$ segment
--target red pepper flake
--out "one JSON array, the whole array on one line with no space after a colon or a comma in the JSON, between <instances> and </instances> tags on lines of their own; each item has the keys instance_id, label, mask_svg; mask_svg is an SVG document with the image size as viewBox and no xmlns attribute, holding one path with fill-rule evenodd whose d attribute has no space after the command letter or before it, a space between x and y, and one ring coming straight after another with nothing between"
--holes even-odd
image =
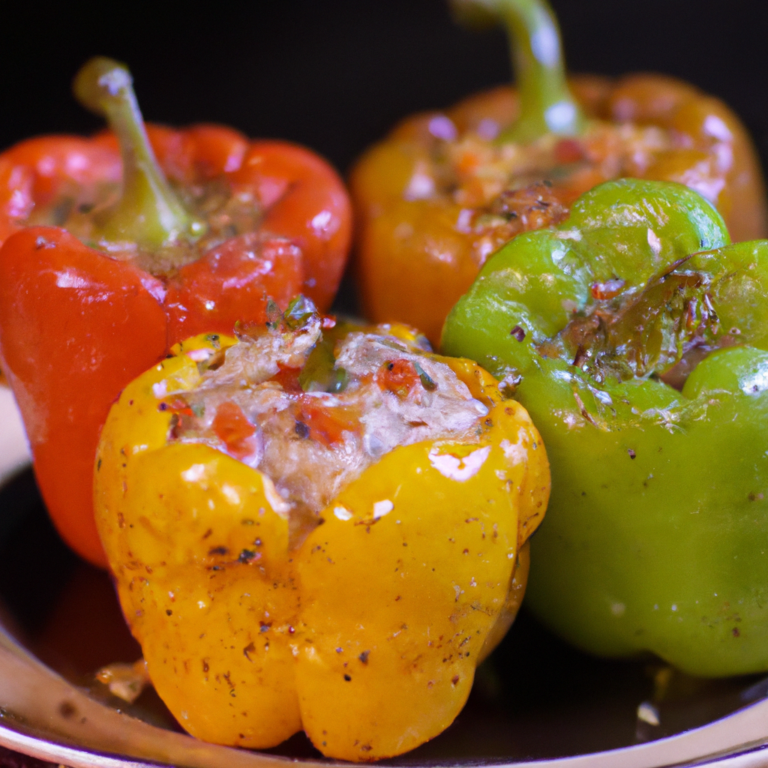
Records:
<instances>
[{"instance_id":1,"label":"red pepper flake","mask_svg":"<svg viewBox=\"0 0 768 768\"><path fill-rule=\"evenodd\" d=\"M225 402L219 406L212 423L213 429L216 435L225 445L228 453L239 460L243 460L254 452L255 446L253 436L257 428L249 422L242 410L238 405L232 402Z\"/></svg>"},{"instance_id":2,"label":"red pepper flake","mask_svg":"<svg viewBox=\"0 0 768 768\"><path fill-rule=\"evenodd\" d=\"M628 449L628 451L627 451L630 458L630 459L634 459L636 458L636 454L634 450L632 449Z\"/></svg>"},{"instance_id":3,"label":"red pepper flake","mask_svg":"<svg viewBox=\"0 0 768 768\"><path fill-rule=\"evenodd\" d=\"M524 330L520 325L516 325L510 332L510 335L515 338L518 342L522 342L525 338L526 334Z\"/></svg>"},{"instance_id":4,"label":"red pepper flake","mask_svg":"<svg viewBox=\"0 0 768 768\"><path fill-rule=\"evenodd\" d=\"M397 359L384 364L375 375L375 382L381 389L392 393L401 399L405 399L422 383L418 372L415 366L411 361L404 359Z\"/></svg>"}]
</instances>

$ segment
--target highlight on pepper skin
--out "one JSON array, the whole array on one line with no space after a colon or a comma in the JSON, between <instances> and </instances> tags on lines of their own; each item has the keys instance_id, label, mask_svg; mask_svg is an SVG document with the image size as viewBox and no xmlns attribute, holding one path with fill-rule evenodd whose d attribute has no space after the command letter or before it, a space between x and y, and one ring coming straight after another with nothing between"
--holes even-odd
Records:
<instances>
[{"instance_id":1,"label":"highlight on pepper skin","mask_svg":"<svg viewBox=\"0 0 768 768\"><path fill-rule=\"evenodd\" d=\"M271 747L302 729L325 756L367 762L400 754L441 733L466 703L477 664L501 638L518 610L527 579L528 539L542 520L549 493L549 471L544 445L523 407L501 395L497 382L473 362L432 354L423 336L401 325L370 327L342 324L318 315L309 302L297 298L282 316L276 307L267 324L243 329L238 339L210 334L184 341L165 359L130 384L110 413L101 438L95 472L95 511L125 616L142 649L155 688L182 725L200 739L247 747Z\"/></svg>"},{"instance_id":2,"label":"highlight on pepper skin","mask_svg":"<svg viewBox=\"0 0 768 768\"><path fill-rule=\"evenodd\" d=\"M0 253L0 365L16 395L31 446L37 480L50 515L65 541L89 562L107 565L92 516L92 467L99 431L123 386L165 355L172 344L200 332L232 332L236 323L264 321L269 296L283 308L302 290L326 310L332 304L350 247L351 209L342 180L326 162L303 147L275 140L252 141L231 128L203 124L180 130L143 124L126 67L110 59L97 58L87 63L75 78L74 91L85 106L106 117L111 129L94 137L54 136L27 140L0 154Z\"/></svg>"},{"instance_id":3,"label":"highlight on pepper skin","mask_svg":"<svg viewBox=\"0 0 768 768\"><path fill-rule=\"evenodd\" d=\"M634 74L615 80L598 77L565 78L556 21L545 0L453 0L462 13L492 12L508 27L518 88L502 87L471 96L447 110L418 114L397 125L388 137L365 153L351 173L350 184L356 216L356 273L364 311L374 322L399 321L415 324L436 344L447 312L469 288L489 256L520 233L560 224L579 195L602 182L622 177L677 181L697 190L720 210L735 240L748 240L768 236L768 213L756 151L739 119L720 101L683 82L662 75ZM546 63L537 58L532 41L537 36L553 42Z\"/></svg>"},{"instance_id":4,"label":"highlight on pepper skin","mask_svg":"<svg viewBox=\"0 0 768 768\"><path fill-rule=\"evenodd\" d=\"M552 467L553 491L546 520L532 543L532 569L526 604L550 629L585 651L605 657L631 657L650 652L689 675L717 677L768 671L768 608L762 591L768 580L768 503L765 492L768 481L768 240L732 244L722 217L702 196L679 184L626 179L601 185L576 200L569 218L556 228L522 234L489 259L473 286L451 312L442 334L445 353L470 355L495 373L514 378L515 398L527 408L545 440Z\"/></svg>"}]
</instances>

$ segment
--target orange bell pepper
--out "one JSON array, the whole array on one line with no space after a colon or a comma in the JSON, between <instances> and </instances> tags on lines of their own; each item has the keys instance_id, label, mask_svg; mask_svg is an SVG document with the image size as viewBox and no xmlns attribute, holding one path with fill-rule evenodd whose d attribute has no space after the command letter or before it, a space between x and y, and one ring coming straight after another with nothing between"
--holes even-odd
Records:
<instances>
[{"instance_id":1,"label":"orange bell pepper","mask_svg":"<svg viewBox=\"0 0 768 768\"><path fill-rule=\"evenodd\" d=\"M375 322L400 320L421 328L435 344L448 311L467 290L489 256L519 233L557 224L565 219L576 197L606 180L627 177L684 182L719 208L735 241L767 236L765 195L756 154L742 124L723 103L678 80L658 75L631 75L615 80L577 76L566 83L556 22L545 0L454 0L455 6L493 8L509 25L519 88L502 87L470 97L447 110L416 115L403 121L385 140L368 151L353 169L350 181L357 219L357 272L364 311ZM547 40L547 56L534 46Z\"/></svg>"}]
</instances>

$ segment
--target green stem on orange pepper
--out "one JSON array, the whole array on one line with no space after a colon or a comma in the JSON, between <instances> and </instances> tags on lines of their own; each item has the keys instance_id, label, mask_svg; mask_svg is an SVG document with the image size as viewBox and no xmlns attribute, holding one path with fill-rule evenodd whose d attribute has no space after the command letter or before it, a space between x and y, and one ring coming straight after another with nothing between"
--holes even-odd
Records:
<instances>
[{"instance_id":1,"label":"green stem on orange pepper","mask_svg":"<svg viewBox=\"0 0 768 768\"><path fill-rule=\"evenodd\" d=\"M127 67L109 58L95 57L87 62L77 74L73 83L74 94L86 108L106 118L119 142L123 164L123 188L121 198L116 205L103 212L97 221L97 234L110 243L128 241L149 249L158 248L180 238L195 239L204 232L204 224L189 214L173 192L159 167L147 137L141 114L132 85L132 78Z\"/></svg>"},{"instance_id":2,"label":"green stem on orange pepper","mask_svg":"<svg viewBox=\"0 0 768 768\"><path fill-rule=\"evenodd\" d=\"M452 0L453 7L462 14L485 11L502 20L506 26L511 46L513 63L519 95L520 112L517 121L498 138L502 141L530 142L548 133L563 135L577 135L583 131L584 117L567 84L557 21L546 0Z\"/></svg>"}]
</instances>

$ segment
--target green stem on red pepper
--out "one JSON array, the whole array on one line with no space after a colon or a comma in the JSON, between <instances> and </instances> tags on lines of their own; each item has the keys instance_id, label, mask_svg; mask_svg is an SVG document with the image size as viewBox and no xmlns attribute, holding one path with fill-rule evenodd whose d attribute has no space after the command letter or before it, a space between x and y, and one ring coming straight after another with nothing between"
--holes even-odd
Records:
<instances>
[{"instance_id":1,"label":"green stem on red pepper","mask_svg":"<svg viewBox=\"0 0 768 768\"><path fill-rule=\"evenodd\" d=\"M141 247L153 250L181 238L192 240L203 234L205 225L190 214L179 201L162 173L149 143L133 88L131 75L127 67L109 58L95 57L87 62L77 74L73 83L74 94L84 106L95 113L105 117L118 140L123 162L123 189L119 202L96 217L96 234L108 242L132 242Z\"/></svg>"},{"instance_id":2,"label":"green stem on red pepper","mask_svg":"<svg viewBox=\"0 0 768 768\"><path fill-rule=\"evenodd\" d=\"M507 29L512 51L513 68L516 75L520 107L518 120L498 137L503 141L530 142L548 133L563 135L576 135L582 132L584 124L582 111L567 86L559 32L556 19L546 0L452 0L453 6L460 12L485 11L502 20Z\"/></svg>"}]
</instances>

